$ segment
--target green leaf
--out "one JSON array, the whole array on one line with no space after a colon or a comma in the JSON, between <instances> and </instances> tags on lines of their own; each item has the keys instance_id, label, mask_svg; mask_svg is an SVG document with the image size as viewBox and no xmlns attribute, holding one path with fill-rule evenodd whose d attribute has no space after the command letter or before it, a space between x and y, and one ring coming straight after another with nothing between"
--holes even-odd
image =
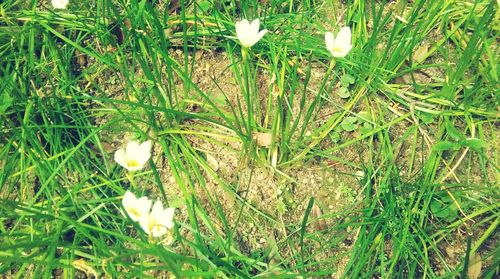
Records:
<instances>
[{"instance_id":1,"label":"green leaf","mask_svg":"<svg viewBox=\"0 0 500 279\"><path fill-rule=\"evenodd\" d=\"M282 214L286 213L287 209L286 205L282 199L279 199L276 204L276 208L278 212Z\"/></svg>"},{"instance_id":2,"label":"green leaf","mask_svg":"<svg viewBox=\"0 0 500 279\"><path fill-rule=\"evenodd\" d=\"M454 126L451 122L447 121L446 120L445 125L446 129L449 136L455 140L464 140L465 138L461 131L460 131L456 128Z\"/></svg>"},{"instance_id":3,"label":"green leaf","mask_svg":"<svg viewBox=\"0 0 500 279\"><path fill-rule=\"evenodd\" d=\"M366 111L361 111L356 114L358 115L356 115L359 120L364 122L365 121L370 121L372 120L371 117L370 113Z\"/></svg>"},{"instance_id":4,"label":"green leaf","mask_svg":"<svg viewBox=\"0 0 500 279\"><path fill-rule=\"evenodd\" d=\"M487 143L484 141L480 139L474 138L469 138L461 142L463 146L465 146L475 150L478 151L487 146Z\"/></svg>"},{"instance_id":5,"label":"green leaf","mask_svg":"<svg viewBox=\"0 0 500 279\"><path fill-rule=\"evenodd\" d=\"M340 87L338 91L338 95L342 98L349 98L351 95L350 91L345 87Z\"/></svg>"},{"instance_id":6,"label":"green leaf","mask_svg":"<svg viewBox=\"0 0 500 279\"><path fill-rule=\"evenodd\" d=\"M357 117L348 116L350 117L345 117L345 120L348 121L352 123L356 123L357 121Z\"/></svg>"},{"instance_id":7,"label":"green leaf","mask_svg":"<svg viewBox=\"0 0 500 279\"><path fill-rule=\"evenodd\" d=\"M447 210L448 212L448 216L444 218L447 222L451 222L455 220L456 218L457 220L458 214L457 210L451 210L449 207Z\"/></svg>"},{"instance_id":8,"label":"green leaf","mask_svg":"<svg viewBox=\"0 0 500 279\"><path fill-rule=\"evenodd\" d=\"M440 194L440 198L443 203L448 204L452 203L453 201L452 199L447 193L443 192Z\"/></svg>"},{"instance_id":9,"label":"green leaf","mask_svg":"<svg viewBox=\"0 0 500 279\"><path fill-rule=\"evenodd\" d=\"M175 197L169 200L169 207L177 208L181 208L184 204L184 199L180 197Z\"/></svg>"},{"instance_id":10,"label":"green leaf","mask_svg":"<svg viewBox=\"0 0 500 279\"><path fill-rule=\"evenodd\" d=\"M340 133L336 131L334 131L330 133L330 137L333 142L337 142L340 141L341 137Z\"/></svg>"},{"instance_id":11,"label":"green leaf","mask_svg":"<svg viewBox=\"0 0 500 279\"><path fill-rule=\"evenodd\" d=\"M355 131L353 130L357 129L357 125L353 123L353 122L348 119L350 117L348 117L342 121L341 125L344 130L348 132Z\"/></svg>"},{"instance_id":12,"label":"green leaf","mask_svg":"<svg viewBox=\"0 0 500 279\"><path fill-rule=\"evenodd\" d=\"M443 203L437 199L435 198L431 201L430 205L430 209L432 213L437 212L441 210L442 210L443 206Z\"/></svg>"},{"instance_id":13,"label":"green leaf","mask_svg":"<svg viewBox=\"0 0 500 279\"><path fill-rule=\"evenodd\" d=\"M434 120L435 120L433 115L428 113L421 113L420 115L420 119L423 123L428 124L430 124L434 122Z\"/></svg>"},{"instance_id":14,"label":"green leaf","mask_svg":"<svg viewBox=\"0 0 500 279\"><path fill-rule=\"evenodd\" d=\"M450 211L447 209L445 204L438 200L433 200L430 205L430 209L432 213L435 217L442 218L446 218L450 215Z\"/></svg>"},{"instance_id":15,"label":"green leaf","mask_svg":"<svg viewBox=\"0 0 500 279\"><path fill-rule=\"evenodd\" d=\"M433 150L436 151L440 151L455 150L459 150L461 146L460 144L454 142L446 141L441 141L434 145Z\"/></svg>"},{"instance_id":16,"label":"green leaf","mask_svg":"<svg viewBox=\"0 0 500 279\"><path fill-rule=\"evenodd\" d=\"M345 87L347 87L352 84L354 84L355 80L354 77L348 74L344 74L346 75L343 75L340 81L341 85Z\"/></svg>"},{"instance_id":17,"label":"green leaf","mask_svg":"<svg viewBox=\"0 0 500 279\"><path fill-rule=\"evenodd\" d=\"M210 1L204 0L206 1L199 1L198 4L199 9L205 13L207 13L210 9L212 7L212 3Z\"/></svg>"},{"instance_id":18,"label":"green leaf","mask_svg":"<svg viewBox=\"0 0 500 279\"><path fill-rule=\"evenodd\" d=\"M373 127L370 123L366 122L361 126L360 131L362 134L366 134L370 133L373 129Z\"/></svg>"}]
</instances>

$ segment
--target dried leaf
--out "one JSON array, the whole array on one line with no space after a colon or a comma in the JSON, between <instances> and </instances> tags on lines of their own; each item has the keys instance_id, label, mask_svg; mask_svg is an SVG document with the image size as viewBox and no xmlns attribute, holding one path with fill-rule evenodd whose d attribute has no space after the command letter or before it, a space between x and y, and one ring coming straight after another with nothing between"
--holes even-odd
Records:
<instances>
[{"instance_id":1,"label":"dried leaf","mask_svg":"<svg viewBox=\"0 0 500 279\"><path fill-rule=\"evenodd\" d=\"M219 168L219 164L216 158L211 155L212 154L206 153L206 157L208 165L215 171L217 171Z\"/></svg>"},{"instance_id":2,"label":"dried leaf","mask_svg":"<svg viewBox=\"0 0 500 279\"><path fill-rule=\"evenodd\" d=\"M108 153L114 152L116 149L116 147L109 143L105 142L101 142L102 147L105 152Z\"/></svg>"},{"instance_id":3,"label":"dried leaf","mask_svg":"<svg viewBox=\"0 0 500 279\"><path fill-rule=\"evenodd\" d=\"M475 253L471 255L469 259L469 265L467 273L468 273L468 278L472 279L476 279L480 277L482 265L482 261L480 255Z\"/></svg>"},{"instance_id":4,"label":"dried leaf","mask_svg":"<svg viewBox=\"0 0 500 279\"><path fill-rule=\"evenodd\" d=\"M91 144L89 147L96 155L103 155L103 153L108 154L113 152L117 149L112 145L108 143L102 142L101 143L102 150L96 145Z\"/></svg>"},{"instance_id":5,"label":"dried leaf","mask_svg":"<svg viewBox=\"0 0 500 279\"><path fill-rule=\"evenodd\" d=\"M272 142L272 134L270 133L265 133L257 132L252 134L252 139L256 140L256 142L258 146L267 148L271 146Z\"/></svg>"},{"instance_id":6,"label":"dried leaf","mask_svg":"<svg viewBox=\"0 0 500 279\"><path fill-rule=\"evenodd\" d=\"M322 211L321 210L317 204L313 204L313 206L311 210L311 217L317 221L314 221L313 226L316 231L321 231L326 229L327 227L326 221L324 219L320 219L322 215Z\"/></svg>"},{"instance_id":7,"label":"dried leaf","mask_svg":"<svg viewBox=\"0 0 500 279\"><path fill-rule=\"evenodd\" d=\"M397 15L394 15L395 18L400 21L406 24L408 24L408 21L402 17Z\"/></svg>"},{"instance_id":8,"label":"dried leaf","mask_svg":"<svg viewBox=\"0 0 500 279\"><path fill-rule=\"evenodd\" d=\"M85 68L87 65L87 55L78 50L75 50L75 62L79 68Z\"/></svg>"},{"instance_id":9,"label":"dried leaf","mask_svg":"<svg viewBox=\"0 0 500 279\"><path fill-rule=\"evenodd\" d=\"M132 25L130 21L131 20L125 19L124 18L123 23L128 30L131 30L132 29Z\"/></svg>"},{"instance_id":10,"label":"dried leaf","mask_svg":"<svg viewBox=\"0 0 500 279\"><path fill-rule=\"evenodd\" d=\"M98 278L98 275L94 268L89 265L85 260L81 259L77 259L72 262L73 267L85 273L87 276L91 274L92 275L96 278Z\"/></svg>"},{"instance_id":11,"label":"dried leaf","mask_svg":"<svg viewBox=\"0 0 500 279\"><path fill-rule=\"evenodd\" d=\"M113 45L107 45L106 47L106 51L109 52L116 52L117 50L117 48L112 46Z\"/></svg>"},{"instance_id":12,"label":"dried leaf","mask_svg":"<svg viewBox=\"0 0 500 279\"><path fill-rule=\"evenodd\" d=\"M421 63L427 58L429 49L429 45L424 43L413 53L412 60L418 63Z\"/></svg>"},{"instance_id":13,"label":"dried leaf","mask_svg":"<svg viewBox=\"0 0 500 279\"><path fill-rule=\"evenodd\" d=\"M172 36L173 32L172 28L168 28L164 29L164 35L166 38L170 38Z\"/></svg>"}]
</instances>

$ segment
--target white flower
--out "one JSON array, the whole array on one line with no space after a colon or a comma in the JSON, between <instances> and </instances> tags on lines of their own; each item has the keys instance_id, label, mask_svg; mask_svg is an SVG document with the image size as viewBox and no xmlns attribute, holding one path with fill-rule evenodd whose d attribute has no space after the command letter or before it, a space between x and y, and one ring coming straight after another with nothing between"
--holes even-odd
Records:
<instances>
[{"instance_id":1,"label":"white flower","mask_svg":"<svg viewBox=\"0 0 500 279\"><path fill-rule=\"evenodd\" d=\"M148 218L150 209L153 202L146 197L137 198L132 192L127 190L122 200L122 204L126 211L129 217L134 221L138 221Z\"/></svg>"},{"instance_id":2,"label":"white flower","mask_svg":"<svg viewBox=\"0 0 500 279\"><path fill-rule=\"evenodd\" d=\"M242 45L245 47L251 47L261 39L268 31L264 29L259 32L259 26L260 24L259 19L254 19L251 23L246 19L236 22L235 26L237 37Z\"/></svg>"},{"instance_id":3,"label":"white flower","mask_svg":"<svg viewBox=\"0 0 500 279\"><path fill-rule=\"evenodd\" d=\"M120 149L115 152L114 158L116 162L125 168L130 171L134 171L143 168L151 156L151 149L152 143L151 141L147 141L139 145L139 143L132 141L127 144L126 149Z\"/></svg>"},{"instance_id":4,"label":"white flower","mask_svg":"<svg viewBox=\"0 0 500 279\"><path fill-rule=\"evenodd\" d=\"M338 33L336 39L333 34L334 33L328 32L325 33L325 39L326 47L331 53L335 57L345 57L352 48L351 39L351 32L350 27L342 27Z\"/></svg>"},{"instance_id":5,"label":"white flower","mask_svg":"<svg viewBox=\"0 0 500 279\"><path fill-rule=\"evenodd\" d=\"M52 1L52 6L56 9L66 9L67 6L69 2L69 0L52 0L51 3Z\"/></svg>"},{"instance_id":6,"label":"white flower","mask_svg":"<svg viewBox=\"0 0 500 279\"><path fill-rule=\"evenodd\" d=\"M142 218L139 222L141 226L148 235L155 237L159 237L168 232L166 231L174 226L173 220L174 212L174 208L168 208L164 209L162 204L160 201L156 201L153 206L150 214L146 218Z\"/></svg>"}]
</instances>

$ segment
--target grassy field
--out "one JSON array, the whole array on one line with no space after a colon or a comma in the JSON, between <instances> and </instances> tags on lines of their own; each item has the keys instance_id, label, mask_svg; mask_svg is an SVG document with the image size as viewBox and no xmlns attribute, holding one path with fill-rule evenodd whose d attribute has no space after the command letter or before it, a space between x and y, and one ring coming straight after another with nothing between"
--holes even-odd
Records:
<instances>
[{"instance_id":1,"label":"grassy field","mask_svg":"<svg viewBox=\"0 0 500 279\"><path fill-rule=\"evenodd\" d=\"M498 73L500 14L497 1L416 1L212 0L181 1L133 0L71 1L66 9L55 9L49 0L5 0L0 5L0 272L4 278L129 278L458 278L496 278L500 271L499 225L500 205L498 142ZM174 226L160 237L149 236L126 212L122 202L126 190L175 209ZM130 172L115 161L115 152L132 141L143 142L152 141L151 156L143 168ZM345 57L334 57L325 46L325 32L337 33L341 27L351 27L353 47ZM267 33L251 48L241 46L235 31L236 21L258 19Z\"/></svg>"}]
</instances>

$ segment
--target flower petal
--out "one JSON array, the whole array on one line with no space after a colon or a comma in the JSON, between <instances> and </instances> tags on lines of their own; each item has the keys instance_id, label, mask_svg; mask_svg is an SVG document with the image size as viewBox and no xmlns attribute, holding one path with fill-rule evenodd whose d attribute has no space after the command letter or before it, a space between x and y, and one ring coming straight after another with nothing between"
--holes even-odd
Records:
<instances>
[{"instance_id":1,"label":"flower petal","mask_svg":"<svg viewBox=\"0 0 500 279\"><path fill-rule=\"evenodd\" d=\"M332 56L337 57L345 57L349 52L352 48L351 40L352 38L350 27L342 27L335 38L331 32L325 32L325 42L327 49L331 52Z\"/></svg>"},{"instance_id":2,"label":"flower petal","mask_svg":"<svg viewBox=\"0 0 500 279\"><path fill-rule=\"evenodd\" d=\"M57 9L66 9L67 6L69 2L69 0L52 0L51 2L54 8Z\"/></svg>"},{"instance_id":3,"label":"flower petal","mask_svg":"<svg viewBox=\"0 0 500 279\"><path fill-rule=\"evenodd\" d=\"M144 164L149 160L151 156L152 142L153 141L149 140L140 145L140 150L141 150L140 154L136 154L138 155L137 159L139 162L139 163L143 165Z\"/></svg>"},{"instance_id":4,"label":"flower petal","mask_svg":"<svg viewBox=\"0 0 500 279\"><path fill-rule=\"evenodd\" d=\"M166 224L170 226L170 223L164 221L165 215L166 210L163 209L163 205L160 201L156 201L153 205L151 212L148 217L139 221L141 226L146 233L154 237L159 237L163 235L167 232L167 228ZM173 227L173 222L172 225Z\"/></svg>"},{"instance_id":5,"label":"flower petal","mask_svg":"<svg viewBox=\"0 0 500 279\"><path fill-rule=\"evenodd\" d=\"M174 225L173 219L175 211L175 209L169 207L164 210L163 215L161 220L161 224L167 228L169 229L173 227Z\"/></svg>"},{"instance_id":6,"label":"flower petal","mask_svg":"<svg viewBox=\"0 0 500 279\"><path fill-rule=\"evenodd\" d=\"M150 151L152 147L152 142L153 141L150 140L146 141L141 144L140 145L140 149L141 149L146 152L150 152Z\"/></svg>"},{"instance_id":7,"label":"flower petal","mask_svg":"<svg viewBox=\"0 0 500 279\"><path fill-rule=\"evenodd\" d=\"M260 40L261 40L264 35L269 31L265 29L260 31L255 39L256 39L254 44Z\"/></svg>"},{"instance_id":8,"label":"flower petal","mask_svg":"<svg viewBox=\"0 0 500 279\"><path fill-rule=\"evenodd\" d=\"M250 22L246 19L241 19L243 20L239 21L240 25L245 29L249 27L250 26Z\"/></svg>"},{"instance_id":9,"label":"flower petal","mask_svg":"<svg viewBox=\"0 0 500 279\"><path fill-rule=\"evenodd\" d=\"M163 211L163 206L161 202L162 201L157 200L153 205L151 212L151 216L157 218L155 217L161 216L161 215Z\"/></svg>"},{"instance_id":10,"label":"flower petal","mask_svg":"<svg viewBox=\"0 0 500 279\"><path fill-rule=\"evenodd\" d=\"M259 32L260 20L258 19L253 20L251 23L246 19L242 19L241 21L236 22L235 26L236 32L237 37L243 47L251 47L256 43L264 36L267 31L263 31Z\"/></svg>"},{"instance_id":11,"label":"flower petal","mask_svg":"<svg viewBox=\"0 0 500 279\"><path fill-rule=\"evenodd\" d=\"M167 228L164 227L164 226L157 224L156 224L151 227L151 232L150 232L153 237L160 237L167 233Z\"/></svg>"},{"instance_id":12,"label":"flower petal","mask_svg":"<svg viewBox=\"0 0 500 279\"><path fill-rule=\"evenodd\" d=\"M149 214L143 217L143 218L139 220L139 223L143 230L149 235L150 233L150 223L151 217Z\"/></svg>"},{"instance_id":13,"label":"flower petal","mask_svg":"<svg viewBox=\"0 0 500 279\"><path fill-rule=\"evenodd\" d=\"M335 41L334 36L332 32L326 32L325 35L325 42L327 50L331 51L333 49Z\"/></svg>"},{"instance_id":14,"label":"flower petal","mask_svg":"<svg viewBox=\"0 0 500 279\"><path fill-rule=\"evenodd\" d=\"M131 192L127 190L124 195L122 199L122 205L126 208L135 203L137 199L135 195Z\"/></svg>"},{"instance_id":15,"label":"flower petal","mask_svg":"<svg viewBox=\"0 0 500 279\"><path fill-rule=\"evenodd\" d=\"M131 192L127 190L122 200L122 204L126 211L128 216L134 221L139 221L144 218L148 216L152 201L145 197L138 198Z\"/></svg>"},{"instance_id":16,"label":"flower petal","mask_svg":"<svg viewBox=\"0 0 500 279\"><path fill-rule=\"evenodd\" d=\"M342 57L348 56L347 55L350 51L352 49L352 45L348 45L350 46L347 46L344 50L343 56Z\"/></svg>"},{"instance_id":17,"label":"flower petal","mask_svg":"<svg viewBox=\"0 0 500 279\"><path fill-rule=\"evenodd\" d=\"M252 34L258 34L259 31L260 21L257 17L257 19L254 19L250 24L249 29L248 31Z\"/></svg>"},{"instance_id":18,"label":"flower petal","mask_svg":"<svg viewBox=\"0 0 500 279\"><path fill-rule=\"evenodd\" d=\"M147 197L142 197L136 200L136 207L138 211L139 211L143 214L148 214L151 208L152 203L151 199L150 201Z\"/></svg>"},{"instance_id":19,"label":"flower petal","mask_svg":"<svg viewBox=\"0 0 500 279\"><path fill-rule=\"evenodd\" d=\"M114 155L114 159L117 163L123 167L128 168L127 163L127 157L126 153L124 149L120 149L116 151Z\"/></svg>"},{"instance_id":20,"label":"flower petal","mask_svg":"<svg viewBox=\"0 0 500 279\"><path fill-rule=\"evenodd\" d=\"M348 48L351 44L351 38L352 36L350 27L342 27L338 33L336 38L335 39L336 43L343 46L344 48Z\"/></svg>"},{"instance_id":21,"label":"flower petal","mask_svg":"<svg viewBox=\"0 0 500 279\"><path fill-rule=\"evenodd\" d=\"M248 31L249 24L248 20L244 19L243 20L236 22L235 27L237 36L240 41L240 42L245 38Z\"/></svg>"},{"instance_id":22,"label":"flower petal","mask_svg":"<svg viewBox=\"0 0 500 279\"><path fill-rule=\"evenodd\" d=\"M140 146L138 142L134 141L130 141L127 145L125 151L126 149L126 151L128 158L132 158L136 156L132 156L140 152Z\"/></svg>"}]
</instances>

